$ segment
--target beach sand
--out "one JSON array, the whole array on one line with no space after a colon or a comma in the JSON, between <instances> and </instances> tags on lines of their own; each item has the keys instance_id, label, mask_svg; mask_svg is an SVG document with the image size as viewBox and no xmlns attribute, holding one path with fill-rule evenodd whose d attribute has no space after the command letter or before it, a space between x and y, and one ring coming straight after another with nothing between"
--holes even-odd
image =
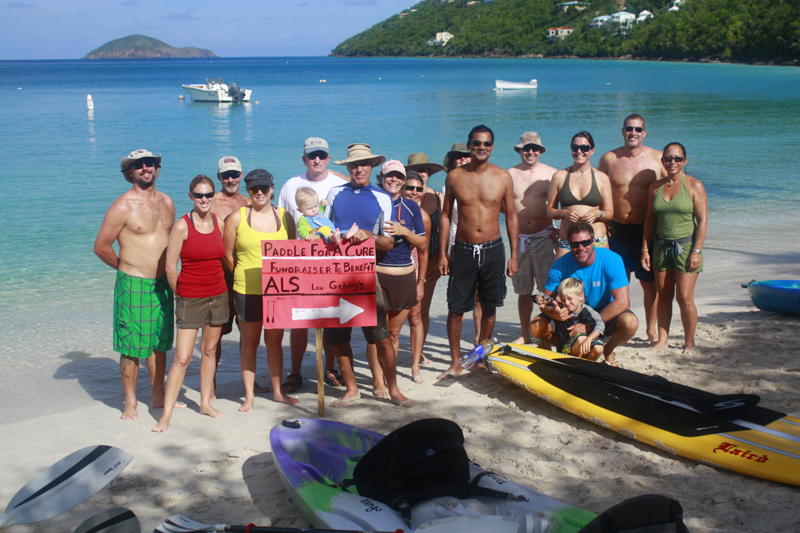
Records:
<instances>
[{"instance_id":1,"label":"beach sand","mask_svg":"<svg viewBox=\"0 0 800 533\"><path fill-rule=\"evenodd\" d=\"M40 388L33 383L30 398L4 398L2 426L4 454L0 458L0 502L7 501L36 473L76 449L95 444L115 445L134 455L134 461L109 486L69 512L37 524L10 526L7 532L72 531L84 518L118 504L129 508L137 514L145 532L177 512L208 523L308 526L279 483L268 442L269 428L286 418L316 416L312 334L305 370L307 381L298 407L281 406L259 395L254 413L237 413L242 386L235 378L238 361L235 334L225 338L223 355L227 381L219 386L217 406L225 415L216 420L198 414L197 359L187 381L185 396L190 408L175 412L169 433L150 433L161 411L148 409L149 394L142 380L138 421L120 421L121 391L116 387L116 358L110 349L108 322L97 322L89 334L76 335L66 343L37 338L61 357L61 375L42 371ZM402 337L399 374L401 390L419 403L407 410L371 398L369 375L362 355L357 356L357 372L365 400L344 409L327 408L326 417L384 432L419 418L434 416L449 418L462 425L471 459L494 472L576 506L599 512L626 498L645 493L661 493L681 501L691 531L798 531L797 488L752 478L683 459L603 429L534 397L497 375L474 375L437 385L434 378L447 367L445 279L441 279L434 302L432 328L425 351L434 363L423 370L424 384L414 384L410 378L407 336ZM800 363L793 353L800 319L763 312L753 307L740 283L753 279L800 278L798 256L738 252L711 239L705 253L706 269L699 279L697 294L700 322L697 334L698 350L691 356L681 355L682 331L675 306L670 349L656 355L645 346L643 325L634 341L616 352L626 368L654 374L719 393L753 393L761 395L763 406L800 415ZM517 338L516 298L509 285L506 306L499 310L496 335L501 343ZM83 394L70 399L47 396L37 398L38 411L28 403L54 379L70 379ZM98 384L80 376L87 364L108 367L107 379ZM639 285L635 281L631 292L635 311L642 318ZM258 381L264 381L266 362L261 348ZM463 348L472 335L471 320L465 320ZM355 332L354 352L363 355L361 336ZM328 388L328 403L342 393Z\"/></svg>"}]
</instances>

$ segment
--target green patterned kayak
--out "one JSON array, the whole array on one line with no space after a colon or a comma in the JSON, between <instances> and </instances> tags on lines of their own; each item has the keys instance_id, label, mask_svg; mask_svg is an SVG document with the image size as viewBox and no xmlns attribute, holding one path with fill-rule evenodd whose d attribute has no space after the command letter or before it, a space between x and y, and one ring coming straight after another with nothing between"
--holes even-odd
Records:
<instances>
[{"instance_id":1,"label":"green patterned kayak","mask_svg":"<svg viewBox=\"0 0 800 533\"><path fill-rule=\"evenodd\" d=\"M397 530L426 532L441 531L478 532L523 531L530 533L575 533L597 516L590 512L567 504L491 473L482 476L478 485L524 497L517 501L480 496L463 499L448 497L435 498L413 505L411 512L411 530L398 512L382 502L358 495L353 485L347 492L335 485L352 477L354 467L360 458L385 435L335 421L315 419L288 420L276 425L270 432L271 449L281 478L291 498L315 527L352 530L393 531ZM473 479L485 470L472 463L470 474Z\"/></svg>"}]
</instances>

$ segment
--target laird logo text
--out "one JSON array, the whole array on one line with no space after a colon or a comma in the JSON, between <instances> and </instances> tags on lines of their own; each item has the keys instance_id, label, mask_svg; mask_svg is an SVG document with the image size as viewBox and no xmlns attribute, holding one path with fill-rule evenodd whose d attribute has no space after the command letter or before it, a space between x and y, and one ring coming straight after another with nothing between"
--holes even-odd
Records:
<instances>
[{"instance_id":1,"label":"laird logo text","mask_svg":"<svg viewBox=\"0 0 800 533\"><path fill-rule=\"evenodd\" d=\"M727 442L721 442L713 451L714 454L718 451L741 457L741 458L753 461L757 463L764 463L768 461L768 454L759 455L755 454L748 450L743 450Z\"/></svg>"}]
</instances>

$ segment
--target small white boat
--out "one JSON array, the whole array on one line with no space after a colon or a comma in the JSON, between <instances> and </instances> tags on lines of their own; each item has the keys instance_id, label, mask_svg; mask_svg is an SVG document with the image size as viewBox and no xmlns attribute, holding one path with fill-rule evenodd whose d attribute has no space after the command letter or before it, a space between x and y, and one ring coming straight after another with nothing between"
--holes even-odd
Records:
<instances>
[{"instance_id":1,"label":"small white boat","mask_svg":"<svg viewBox=\"0 0 800 533\"><path fill-rule=\"evenodd\" d=\"M530 89L534 89L538 88L538 83L536 79L532 79L527 82L519 82L500 80L495 80L495 90L507 90Z\"/></svg>"},{"instance_id":2,"label":"small white boat","mask_svg":"<svg viewBox=\"0 0 800 533\"><path fill-rule=\"evenodd\" d=\"M194 102L249 102L253 90L240 88L237 84L233 83L227 84L221 79L207 79L205 84L185 84L181 86L191 98Z\"/></svg>"}]
</instances>

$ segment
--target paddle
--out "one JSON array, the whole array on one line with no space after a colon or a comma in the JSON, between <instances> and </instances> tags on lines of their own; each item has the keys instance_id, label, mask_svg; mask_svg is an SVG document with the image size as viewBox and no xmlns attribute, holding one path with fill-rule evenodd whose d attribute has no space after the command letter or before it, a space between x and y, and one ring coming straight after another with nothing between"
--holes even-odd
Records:
<instances>
[{"instance_id":1,"label":"paddle","mask_svg":"<svg viewBox=\"0 0 800 533\"><path fill-rule=\"evenodd\" d=\"M119 448L103 445L97 445L80 449L57 462L36 476L14 496L0 518L0 528L15 524L38 522L60 514L89 498L112 480L129 464L133 457Z\"/></svg>"},{"instance_id":2,"label":"paddle","mask_svg":"<svg viewBox=\"0 0 800 533\"><path fill-rule=\"evenodd\" d=\"M129 509L122 507L116 507L102 511L92 516L83 521L74 531L74 533L141 533L141 526L135 514Z\"/></svg>"},{"instance_id":3,"label":"paddle","mask_svg":"<svg viewBox=\"0 0 800 533\"><path fill-rule=\"evenodd\" d=\"M700 391L708 395L708 399L690 398L680 392L665 390L660 387L658 381L663 380L664 385L671 386L670 382L662 378L644 375L631 371L604 366L592 367L595 363L589 363L584 366L576 366L535 354L519 350L510 345L506 345L503 349L504 354L510 354L567 371L623 386L658 398L705 415L728 416L734 416L743 409L755 406L760 400L760 396L748 394L737 394L717 395ZM642 382L641 378L634 379L626 376L627 372L650 380L650 384Z\"/></svg>"},{"instance_id":4,"label":"paddle","mask_svg":"<svg viewBox=\"0 0 800 533\"><path fill-rule=\"evenodd\" d=\"M215 524L205 524L191 519L182 515L178 514L170 517L161 524L155 528L154 533L190 533L213 532L252 533L370 533L363 530L344 530L317 528L301 528L270 526Z\"/></svg>"}]
</instances>

